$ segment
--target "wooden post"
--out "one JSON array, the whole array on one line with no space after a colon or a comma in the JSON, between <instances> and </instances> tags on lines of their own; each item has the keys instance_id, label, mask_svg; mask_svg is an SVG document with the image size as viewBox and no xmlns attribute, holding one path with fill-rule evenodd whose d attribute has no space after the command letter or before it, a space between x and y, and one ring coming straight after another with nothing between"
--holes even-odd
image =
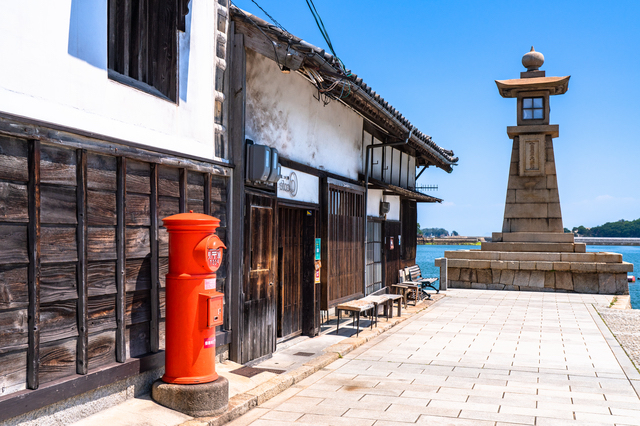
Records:
<instances>
[{"instance_id":1,"label":"wooden post","mask_svg":"<svg viewBox=\"0 0 640 426\"><path fill-rule=\"evenodd\" d=\"M185 168L180 168L180 179L179 183L180 189L179 212L183 213L187 212L188 202L188 170Z\"/></svg>"},{"instance_id":2,"label":"wooden post","mask_svg":"<svg viewBox=\"0 0 640 426\"><path fill-rule=\"evenodd\" d=\"M150 220L150 243L151 255L150 259L151 287L150 291L151 307L150 336L150 350L155 353L159 351L159 321L160 317L159 294L159 267L158 226L158 165L153 163L150 166L151 177Z\"/></svg>"},{"instance_id":3,"label":"wooden post","mask_svg":"<svg viewBox=\"0 0 640 426\"><path fill-rule=\"evenodd\" d=\"M117 289L116 302L116 360L119 362L125 362L126 358L126 341L125 337L126 333L125 314L126 302L125 298L126 270L125 248L126 244L125 225L125 213L126 205L125 201L126 183L126 158L122 157L118 157L117 170L117 184L116 201L117 219L116 242L117 261L116 274L116 285Z\"/></svg>"},{"instance_id":4,"label":"wooden post","mask_svg":"<svg viewBox=\"0 0 640 426\"><path fill-rule=\"evenodd\" d=\"M245 101L246 61L243 35L235 33L235 23L231 22L229 30L229 40L227 45L231 48L229 52L228 76L231 80L229 92L229 139L232 160L235 167L232 174L232 180L228 196L231 201L228 217L228 224L229 234L227 239L229 247L230 258L228 274L230 279L230 292L232 341L230 347L230 360L241 363L242 357L242 349L244 309L243 278L244 274L243 253L242 249L244 244L244 218L245 196L244 192L245 124Z\"/></svg>"},{"instance_id":5,"label":"wooden post","mask_svg":"<svg viewBox=\"0 0 640 426\"><path fill-rule=\"evenodd\" d=\"M76 362L76 372L79 374L88 374L88 329L87 325L88 307L87 258L87 151L83 149L77 149L76 152L77 165L76 170L77 181L76 196L77 218L76 236L77 242L77 272L76 276L78 297L77 302L78 339L77 343Z\"/></svg>"},{"instance_id":6,"label":"wooden post","mask_svg":"<svg viewBox=\"0 0 640 426\"><path fill-rule=\"evenodd\" d=\"M27 388L36 390L39 386L39 373L40 315L40 142L36 140L29 141L28 156L28 207L29 213L28 236L28 255L29 259L28 276L28 294L29 298L28 315L28 340L27 363Z\"/></svg>"},{"instance_id":7,"label":"wooden post","mask_svg":"<svg viewBox=\"0 0 640 426\"><path fill-rule=\"evenodd\" d=\"M206 173L204 176L204 214L209 215L211 214L211 196L212 182L212 178L211 173Z\"/></svg>"}]
</instances>

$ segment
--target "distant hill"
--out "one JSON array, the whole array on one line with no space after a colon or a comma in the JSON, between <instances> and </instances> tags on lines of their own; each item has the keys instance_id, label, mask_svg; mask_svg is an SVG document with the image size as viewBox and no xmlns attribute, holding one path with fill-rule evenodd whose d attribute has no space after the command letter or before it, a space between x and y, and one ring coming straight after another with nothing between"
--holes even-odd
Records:
<instances>
[{"instance_id":1,"label":"distant hill","mask_svg":"<svg viewBox=\"0 0 640 426\"><path fill-rule=\"evenodd\" d=\"M616 222L609 222L602 225L590 228L585 228L584 226L574 227L572 230L575 235L586 237L607 237L630 238L640 238L640 218L632 221L620 220Z\"/></svg>"},{"instance_id":2,"label":"distant hill","mask_svg":"<svg viewBox=\"0 0 640 426\"><path fill-rule=\"evenodd\" d=\"M423 235L426 237L432 236L437 237L446 237L452 235L452 236L456 236L459 234L455 231L452 231L451 235L446 229L440 228L426 228L420 229L419 224L418 225L418 235Z\"/></svg>"}]
</instances>

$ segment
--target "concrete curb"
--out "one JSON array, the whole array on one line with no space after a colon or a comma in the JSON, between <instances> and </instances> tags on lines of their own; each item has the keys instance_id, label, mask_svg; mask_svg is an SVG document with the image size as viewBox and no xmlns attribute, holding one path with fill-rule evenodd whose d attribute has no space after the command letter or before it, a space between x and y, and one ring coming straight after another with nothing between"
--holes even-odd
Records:
<instances>
[{"instance_id":1,"label":"concrete curb","mask_svg":"<svg viewBox=\"0 0 640 426\"><path fill-rule=\"evenodd\" d=\"M395 317L386 322L379 322L375 328L361 331L359 336L350 337L341 342L328 347L324 350L324 354L316 357L306 363L301 367L277 376L246 392L230 398L228 410L224 414L214 417L206 417L196 418L183 423L179 426L221 426L243 415L253 408L260 405L330 364L383 333L403 322L410 319L419 313L430 308L445 297L443 293L434 296L433 303L419 305L415 307L410 307L403 312L411 315Z\"/></svg>"}]
</instances>

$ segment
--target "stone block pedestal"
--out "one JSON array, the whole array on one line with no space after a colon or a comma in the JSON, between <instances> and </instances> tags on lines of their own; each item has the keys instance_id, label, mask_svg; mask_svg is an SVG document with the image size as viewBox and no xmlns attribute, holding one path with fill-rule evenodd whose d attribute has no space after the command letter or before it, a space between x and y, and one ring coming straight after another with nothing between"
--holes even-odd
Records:
<instances>
[{"instance_id":1,"label":"stone block pedestal","mask_svg":"<svg viewBox=\"0 0 640 426\"><path fill-rule=\"evenodd\" d=\"M448 286L452 288L468 288L506 290L553 291L628 295L627 273L633 271L633 264L622 261L622 255L608 252L590 253L505 252L473 250L446 251ZM442 262L437 258L435 266L442 266Z\"/></svg>"},{"instance_id":2,"label":"stone block pedestal","mask_svg":"<svg viewBox=\"0 0 640 426\"><path fill-rule=\"evenodd\" d=\"M228 409L229 392L229 384L227 379L220 375L219 378L213 382L201 384L171 384L158 380L152 385L152 398L161 405L194 417L205 417L218 415L223 413Z\"/></svg>"}]
</instances>

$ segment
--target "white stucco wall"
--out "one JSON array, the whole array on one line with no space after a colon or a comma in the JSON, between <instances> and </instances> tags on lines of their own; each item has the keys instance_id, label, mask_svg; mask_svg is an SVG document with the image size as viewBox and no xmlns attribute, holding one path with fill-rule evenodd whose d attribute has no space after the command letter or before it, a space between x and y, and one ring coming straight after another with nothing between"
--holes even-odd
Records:
<instances>
[{"instance_id":1,"label":"white stucco wall","mask_svg":"<svg viewBox=\"0 0 640 426\"><path fill-rule=\"evenodd\" d=\"M383 195L383 190L369 189L367 197L367 216L378 217L380 216L380 202L390 202L390 210L386 217L387 220L400 220L400 211L401 201L399 196L395 196Z\"/></svg>"},{"instance_id":2,"label":"white stucco wall","mask_svg":"<svg viewBox=\"0 0 640 426\"><path fill-rule=\"evenodd\" d=\"M213 159L213 123L215 52L216 2L209 0L192 0L187 18L187 33L179 33L179 99L177 104L150 95L109 79L107 75L107 0L22 0L3 2L0 23L2 34L0 38L0 111L92 132L150 146Z\"/></svg>"},{"instance_id":3,"label":"white stucco wall","mask_svg":"<svg viewBox=\"0 0 640 426\"><path fill-rule=\"evenodd\" d=\"M317 89L301 76L295 73L282 74L275 62L247 48L246 137L257 143L277 148L282 157L356 180L362 167L362 146L363 118L336 100L325 106L313 96L318 97Z\"/></svg>"},{"instance_id":4,"label":"white stucco wall","mask_svg":"<svg viewBox=\"0 0 640 426\"><path fill-rule=\"evenodd\" d=\"M369 189L367 196L367 216L378 217L380 216L380 202L383 201L383 190Z\"/></svg>"}]
</instances>

